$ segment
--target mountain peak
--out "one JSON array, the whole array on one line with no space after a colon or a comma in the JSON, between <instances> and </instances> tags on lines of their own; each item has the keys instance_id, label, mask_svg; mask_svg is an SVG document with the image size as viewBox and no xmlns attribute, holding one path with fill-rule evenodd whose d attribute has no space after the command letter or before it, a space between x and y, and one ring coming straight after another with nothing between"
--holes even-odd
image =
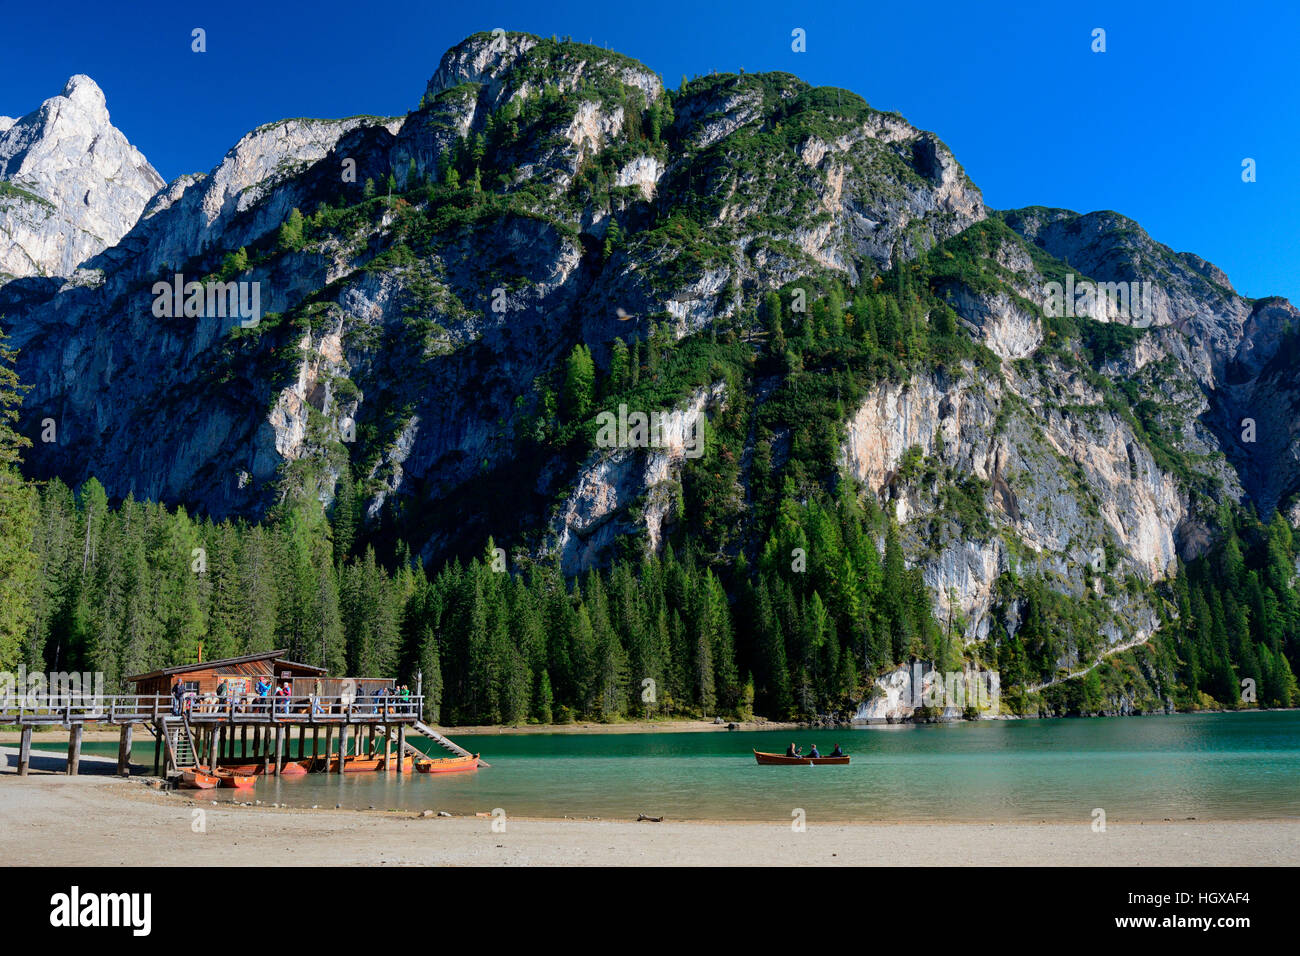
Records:
<instances>
[{"instance_id":1,"label":"mountain peak","mask_svg":"<svg viewBox=\"0 0 1300 956\"><path fill-rule=\"evenodd\" d=\"M84 74L76 74L70 77L59 95L75 104L87 112L102 113L107 121L106 97L102 90L92 78Z\"/></svg>"},{"instance_id":2,"label":"mountain peak","mask_svg":"<svg viewBox=\"0 0 1300 956\"><path fill-rule=\"evenodd\" d=\"M39 108L19 118L0 121L0 180L10 184L0 205L0 280L33 275L68 276L82 261L114 244L131 228L149 200L165 183L144 157L110 121L104 92L90 76L76 73L67 80L60 94L44 101Z\"/></svg>"},{"instance_id":3,"label":"mountain peak","mask_svg":"<svg viewBox=\"0 0 1300 956\"><path fill-rule=\"evenodd\" d=\"M441 93L465 83L479 84L488 88L488 100L495 103L502 88L508 86L513 91L552 87L565 91L596 75L616 78L619 82L640 89L648 103L658 98L662 91L662 82L655 72L635 59L614 51L564 38L543 38L529 33L496 30L474 34L452 47L443 55L438 68L426 87L426 99L431 100Z\"/></svg>"}]
</instances>

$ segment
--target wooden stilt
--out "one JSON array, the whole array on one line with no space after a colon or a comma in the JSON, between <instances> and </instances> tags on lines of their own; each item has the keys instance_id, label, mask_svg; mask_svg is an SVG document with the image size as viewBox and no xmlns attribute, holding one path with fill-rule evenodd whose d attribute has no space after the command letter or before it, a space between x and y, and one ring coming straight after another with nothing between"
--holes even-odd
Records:
<instances>
[{"instance_id":1,"label":"wooden stilt","mask_svg":"<svg viewBox=\"0 0 1300 956\"><path fill-rule=\"evenodd\" d=\"M390 729L386 725L385 729L384 740L385 761L384 766L386 771L392 768L392 740L390 734L386 732Z\"/></svg>"},{"instance_id":2,"label":"wooden stilt","mask_svg":"<svg viewBox=\"0 0 1300 956\"><path fill-rule=\"evenodd\" d=\"M248 728L245 724L241 729L240 756L241 760L246 759L248 752Z\"/></svg>"},{"instance_id":3,"label":"wooden stilt","mask_svg":"<svg viewBox=\"0 0 1300 956\"><path fill-rule=\"evenodd\" d=\"M21 732L20 743L20 749L18 767L17 771L19 776L24 776L28 775L30 762L32 734L32 725L23 725Z\"/></svg>"},{"instance_id":4,"label":"wooden stilt","mask_svg":"<svg viewBox=\"0 0 1300 956\"><path fill-rule=\"evenodd\" d=\"M162 772L162 756L163 738L165 730L161 722L155 720L154 725L155 742L154 767L154 776L160 776Z\"/></svg>"},{"instance_id":5,"label":"wooden stilt","mask_svg":"<svg viewBox=\"0 0 1300 956\"><path fill-rule=\"evenodd\" d=\"M332 753L333 739L333 725L328 725L325 732L324 761L324 770L328 773L330 757Z\"/></svg>"},{"instance_id":6,"label":"wooden stilt","mask_svg":"<svg viewBox=\"0 0 1300 956\"><path fill-rule=\"evenodd\" d=\"M305 757L305 744L307 728L303 725L299 725L298 730L298 759L301 760Z\"/></svg>"},{"instance_id":7,"label":"wooden stilt","mask_svg":"<svg viewBox=\"0 0 1300 956\"><path fill-rule=\"evenodd\" d=\"M284 756L284 740L285 728L282 724L276 726L275 759L275 763L274 774L278 776L281 772L283 766Z\"/></svg>"},{"instance_id":8,"label":"wooden stilt","mask_svg":"<svg viewBox=\"0 0 1300 956\"><path fill-rule=\"evenodd\" d=\"M313 747L312 756L314 760L319 755L320 729L317 725L313 730Z\"/></svg>"},{"instance_id":9,"label":"wooden stilt","mask_svg":"<svg viewBox=\"0 0 1300 956\"><path fill-rule=\"evenodd\" d=\"M122 725L120 739L117 772L119 776L130 776L130 757L133 739L133 724L126 723Z\"/></svg>"},{"instance_id":10,"label":"wooden stilt","mask_svg":"<svg viewBox=\"0 0 1300 956\"><path fill-rule=\"evenodd\" d=\"M401 722L398 726L397 767L398 774L404 773L404 761L406 734L406 724Z\"/></svg>"},{"instance_id":11,"label":"wooden stilt","mask_svg":"<svg viewBox=\"0 0 1300 956\"><path fill-rule=\"evenodd\" d=\"M70 733L67 766L67 775L77 775L79 771L79 763L81 751L83 724L75 722L70 729Z\"/></svg>"},{"instance_id":12,"label":"wooden stilt","mask_svg":"<svg viewBox=\"0 0 1300 956\"><path fill-rule=\"evenodd\" d=\"M339 759L337 772L341 774L344 772L344 765L347 754L348 742L350 727L346 722L340 727L339 748Z\"/></svg>"}]
</instances>

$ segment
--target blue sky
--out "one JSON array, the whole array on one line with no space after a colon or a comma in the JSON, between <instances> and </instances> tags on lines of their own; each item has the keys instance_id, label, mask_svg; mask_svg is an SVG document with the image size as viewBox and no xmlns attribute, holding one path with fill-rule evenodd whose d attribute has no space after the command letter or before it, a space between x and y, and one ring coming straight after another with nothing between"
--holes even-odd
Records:
<instances>
[{"instance_id":1,"label":"blue sky","mask_svg":"<svg viewBox=\"0 0 1300 956\"><path fill-rule=\"evenodd\" d=\"M468 34L497 27L589 40L640 59L676 88L682 77L717 71L786 70L816 84L844 87L944 138L994 208L1039 204L1080 210L1113 209L1135 218L1158 240L1216 262L1245 295L1283 294L1300 303L1300 82L1300 5L1293 2L971 2L805 4L766 2L621 3L507 2L376 4L323 0L299 6L266 0L257 4L93 3L69 0L56 4L24 4L7 11L0 37L0 114L21 115L60 90L69 74L88 73L104 88L113 120L169 180L184 172L209 170L246 130L281 117L403 113L416 104L443 51ZM190 52L190 30L207 30L208 53ZM1257 161L1257 182L1242 183L1240 165L1247 156ZM1091 52L1091 32L1106 29L1107 52ZM807 51L791 51L791 30L806 30Z\"/></svg>"}]
</instances>

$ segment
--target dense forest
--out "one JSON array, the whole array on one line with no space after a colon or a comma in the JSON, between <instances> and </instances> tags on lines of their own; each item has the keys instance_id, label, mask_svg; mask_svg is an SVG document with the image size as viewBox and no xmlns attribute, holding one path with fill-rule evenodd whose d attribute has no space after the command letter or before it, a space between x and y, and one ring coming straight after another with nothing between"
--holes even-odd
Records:
<instances>
[{"instance_id":1,"label":"dense forest","mask_svg":"<svg viewBox=\"0 0 1300 956\"><path fill-rule=\"evenodd\" d=\"M716 326L676 343L659 327L597 355L582 343L535 389L536 401L515 423L520 457L539 447L567 449L575 469L593 447L596 413L625 401L638 408L665 407L710 381L760 381L759 389L743 389L707 424L705 455L685 464L664 553L648 555L641 539L630 535L609 567L568 580L521 537L500 549L492 538L436 567L421 567L391 520L366 526L360 486L345 469L325 511L312 481L296 475L264 523L216 522L148 501L112 501L93 478L75 490L56 480L34 487L19 476L23 439L10 427L22 392L5 351L0 372L0 667L103 671L112 690L134 673L203 656L210 659L285 646L291 657L360 676L422 676L430 718L447 723L513 723L656 716L805 717L849 714L876 676L916 658L948 671L969 663L1001 670L1005 704L1018 712L1088 713L1108 709L1117 696L1136 695L1144 706L1285 706L1300 703L1293 672L1299 655L1300 601L1294 586L1296 547L1288 524L1224 507L1215 548L1158 588L1169 618L1154 641L1036 695L1027 689L1061 675L1061 662L1097 640L1088 615L1034 574L1002 576L1000 614L987 640L963 646L959 621L938 619L921 573L906 566L900 528L837 465L844 421L871 385L918 367L965 361L994 371L997 360L962 330L950 308L931 291L941 270L963 269L962 244L953 244L942 259L902 268L854 294L809 283L770 293L729 327ZM952 480L943 503L969 529L988 523L979 482ZM502 508L483 496L482 513ZM1241 696L1245 677L1256 693Z\"/></svg>"}]
</instances>

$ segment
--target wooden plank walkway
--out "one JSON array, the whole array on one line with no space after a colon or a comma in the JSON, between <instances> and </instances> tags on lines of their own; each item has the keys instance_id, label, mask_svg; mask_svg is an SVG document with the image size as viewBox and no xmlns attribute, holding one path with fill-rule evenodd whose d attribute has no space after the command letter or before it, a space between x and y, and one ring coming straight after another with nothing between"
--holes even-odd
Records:
<instances>
[{"instance_id":1,"label":"wooden plank walkway","mask_svg":"<svg viewBox=\"0 0 1300 956\"><path fill-rule=\"evenodd\" d=\"M14 700L0 701L0 725L58 725L69 728L76 724L99 724L156 723L185 714L192 724L276 724L280 723L337 724L418 723L424 698L416 696L384 699L336 697L257 697L252 695L236 700L199 699L186 703L178 712L172 697L159 695L84 695L29 701L20 695Z\"/></svg>"},{"instance_id":2,"label":"wooden plank walkway","mask_svg":"<svg viewBox=\"0 0 1300 956\"><path fill-rule=\"evenodd\" d=\"M452 754L471 757L470 753L421 721L423 698L250 696L221 700L211 697L183 701L179 709L173 697L158 695L90 695L39 699L21 697L0 701L0 723L21 727L19 775L26 775L30 763L32 732L37 726L60 726L69 730L68 774L77 773L84 727L104 725L121 728L118 773L128 775L134 725L143 724L155 738L155 769L173 771L182 766L216 766L221 759L234 759L236 748L248 760L249 728L253 729L252 759L262 764L263 772L278 774L292 757L285 749L298 729L298 761L304 760L308 733L313 733L312 756L330 766L336 727L339 757L347 753L349 738L354 736L358 751L367 727L372 749L382 726L386 750L395 739L399 756L409 753L422 758L426 755L406 739L408 730L418 731ZM326 730L324 755L317 752L322 728ZM342 773L343 760L335 761Z\"/></svg>"}]
</instances>

